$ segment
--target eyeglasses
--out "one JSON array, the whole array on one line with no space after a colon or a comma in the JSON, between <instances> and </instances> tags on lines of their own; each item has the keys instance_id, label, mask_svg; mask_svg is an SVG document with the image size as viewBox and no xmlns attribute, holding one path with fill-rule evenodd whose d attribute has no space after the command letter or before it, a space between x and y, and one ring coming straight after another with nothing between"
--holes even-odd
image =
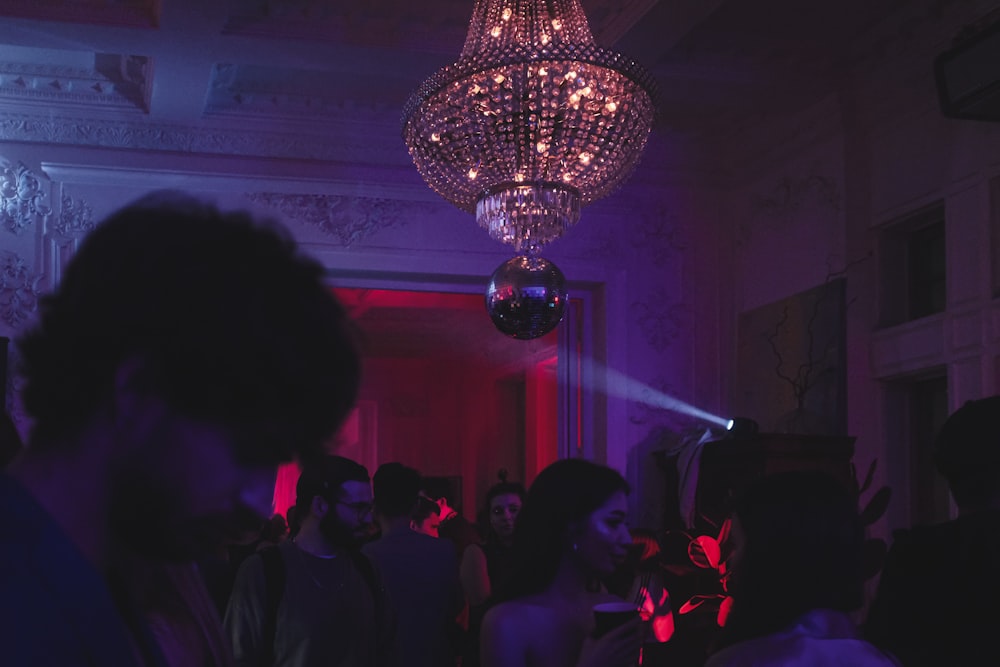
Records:
<instances>
[{"instance_id":1,"label":"eyeglasses","mask_svg":"<svg viewBox=\"0 0 1000 667\"><path fill-rule=\"evenodd\" d=\"M350 503L337 500L336 504L342 505L354 511L359 519L362 519L373 511L373 503L369 502L354 502Z\"/></svg>"}]
</instances>

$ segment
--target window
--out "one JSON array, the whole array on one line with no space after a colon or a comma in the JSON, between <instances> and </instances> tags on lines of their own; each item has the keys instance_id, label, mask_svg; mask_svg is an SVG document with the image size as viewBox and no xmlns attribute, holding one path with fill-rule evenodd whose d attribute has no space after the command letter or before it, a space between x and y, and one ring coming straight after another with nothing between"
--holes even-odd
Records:
<instances>
[{"instance_id":1,"label":"window","mask_svg":"<svg viewBox=\"0 0 1000 667\"><path fill-rule=\"evenodd\" d=\"M943 203L938 203L890 223L880 236L879 247L881 282L880 317L882 326L892 326L944 311L946 306L945 213Z\"/></svg>"},{"instance_id":2,"label":"window","mask_svg":"<svg viewBox=\"0 0 1000 667\"><path fill-rule=\"evenodd\" d=\"M887 386L887 433L890 456L899 462L890 474L889 484L893 489L893 498L890 504L891 521L896 526L937 523L948 519L951 511L951 498L946 482L936 470L930 453L933 440L948 415L948 392L946 375L942 369L918 377L890 381Z\"/></svg>"}]
</instances>

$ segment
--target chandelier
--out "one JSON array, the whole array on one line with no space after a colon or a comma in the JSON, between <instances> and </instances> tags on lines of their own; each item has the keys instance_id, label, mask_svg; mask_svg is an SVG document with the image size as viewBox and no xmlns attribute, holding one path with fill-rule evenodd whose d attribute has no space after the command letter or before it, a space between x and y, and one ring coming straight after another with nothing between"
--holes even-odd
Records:
<instances>
[{"instance_id":1,"label":"chandelier","mask_svg":"<svg viewBox=\"0 0 1000 667\"><path fill-rule=\"evenodd\" d=\"M634 61L595 44L579 0L477 0L460 60L430 76L408 100L403 113L403 139L420 174L432 189L460 209L475 214L477 223L495 239L512 246L517 254L535 257L545 245L558 238L579 220L582 207L613 192L633 172L645 146L654 118L655 81Z\"/></svg>"}]
</instances>

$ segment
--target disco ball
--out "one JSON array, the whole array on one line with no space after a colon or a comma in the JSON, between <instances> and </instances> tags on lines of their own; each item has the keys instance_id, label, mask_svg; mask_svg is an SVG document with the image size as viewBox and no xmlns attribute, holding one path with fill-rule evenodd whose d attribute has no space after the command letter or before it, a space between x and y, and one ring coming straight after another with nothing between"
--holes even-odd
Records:
<instances>
[{"instance_id":1,"label":"disco ball","mask_svg":"<svg viewBox=\"0 0 1000 667\"><path fill-rule=\"evenodd\" d=\"M568 297L565 276L551 261L535 256L517 256L498 267L491 277L486 294L486 308L496 328L503 333L517 339L528 340L540 337L552 331L563 318Z\"/></svg>"}]
</instances>

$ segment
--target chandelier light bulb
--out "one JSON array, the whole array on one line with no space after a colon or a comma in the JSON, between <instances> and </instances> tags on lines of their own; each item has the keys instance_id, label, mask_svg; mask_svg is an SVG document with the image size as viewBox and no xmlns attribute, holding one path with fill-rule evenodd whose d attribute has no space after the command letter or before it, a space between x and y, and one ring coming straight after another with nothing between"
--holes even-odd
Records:
<instances>
[{"instance_id":1,"label":"chandelier light bulb","mask_svg":"<svg viewBox=\"0 0 1000 667\"><path fill-rule=\"evenodd\" d=\"M513 246L516 251L541 247L555 239L578 221L581 207L614 192L635 169L647 141L655 113L655 84L648 72L623 55L596 46L579 0L477 0L461 57L426 80L405 104L402 135L418 171L432 189L463 211L475 212L477 223L495 239Z\"/></svg>"}]
</instances>

